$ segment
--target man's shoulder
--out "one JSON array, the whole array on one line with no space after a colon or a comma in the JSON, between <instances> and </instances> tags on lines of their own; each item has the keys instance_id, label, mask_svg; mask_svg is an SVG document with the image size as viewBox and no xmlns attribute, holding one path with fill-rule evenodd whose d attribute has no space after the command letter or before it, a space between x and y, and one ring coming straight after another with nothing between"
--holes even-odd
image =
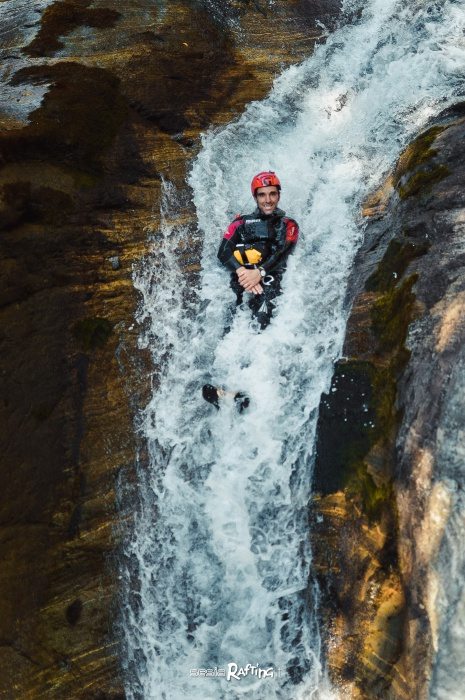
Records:
<instances>
[{"instance_id":1,"label":"man's shoulder","mask_svg":"<svg viewBox=\"0 0 465 700\"><path fill-rule=\"evenodd\" d=\"M248 215L247 214L237 213L234 217L230 222L229 227L233 226L236 227L244 223L248 217Z\"/></svg>"},{"instance_id":2,"label":"man's shoulder","mask_svg":"<svg viewBox=\"0 0 465 700\"><path fill-rule=\"evenodd\" d=\"M296 220L292 217L288 216L286 212L280 209L276 209L275 215L279 217L283 222L286 226L290 224L298 228L298 224Z\"/></svg>"},{"instance_id":3,"label":"man's shoulder","mask_svg":"<svg viewBox=\"0 0 465 700\"><path fill-rule=\"evenodd\" d=\"M287 242L295 243L299 236L299 228L298 224L295 219L288 217L283 217L283 221L285 225L286 238Z\"/></svg>"},{"instance_id":4,"label":"man's shoulder","mask_svg":"<svg viewBox=\"0 0 465 700\"><path fill-rule=\"evenodd\" d=\"M292 228L296 229L298 232L299 228L299 224L293 217L285 216L281 218L283 219L282 220L285 225L287 229Z\"/></svg>"}]
</instances>

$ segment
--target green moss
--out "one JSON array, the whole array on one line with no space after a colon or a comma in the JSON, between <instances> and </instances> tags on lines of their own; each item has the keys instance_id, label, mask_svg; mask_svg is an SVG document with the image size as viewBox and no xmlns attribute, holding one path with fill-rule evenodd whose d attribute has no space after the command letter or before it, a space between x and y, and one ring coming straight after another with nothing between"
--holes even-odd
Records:
<instances>
[{"instance_id":1,"label":"green moss","mask_svg":"<svg viewBox=\"0 0 465 700\"><path fill-rule=\"evenodd\" d=\"M379 520L386 514L390 515L393 508L391 483L387 468L382 470L377 484L369 472L366 458L375 444L382 443L388 445L394 431L397 417L394 407L396 391L394 378L390 375L389 368L381 368L368 361L344 360L337 363L330 392L322 397L318 428L317 452L314 475L314 489L323 495L343 490L349 499L355 502L370 522Z\"/></svg>"},{"instance_id":2,"label":"green moss","mask_svg":"<svg viewBox=\"0 0 465 700\"><path fill-rule=\"evenodd\" d=\"M440 164L427 170L421 170L410 177L405 185L398 185L398 192L402 200L422 193L428 193L434 185L451 174L451 172L448 167L442 164Z\"/></svg>"},{"instance_id":3,"label":"green moss","mask_svg":"<svg viewBox=\"0 0 465 700\"><path fill-rule=\"evenodd\" d=\"M437 149L430 148L436 139L448 126L433 126L418 137L403 153L400 158L394 174L394 183L402 199L429 192L432 187L450 174L450 170L444 165L440 164L430 166L429 162L437 153Z\"/></svg>"},{"instance_id":4,"label":"green moss","mask_svg":"<svg viewBox=\"0 0 465 700\"><path fill-rule=\"evenodd\" d=\"M365 284L366 291L378 291L385 292L395 286L402 277L409 264L416 258L426 253L431 245L427 242L416 243L412 242L403 243L395 238L390 242L386 251L377 269L367 280Z\"/></svg>"},{"instance_id":5,"label":"green moss","mask_svg":"<svg viewBox=\"0 0 465 700\"><path fill-rule=\"evenodd\" d=\"M103 346L106 344L112 332L112 325L107 319L96 317L83 319L75 323L73 330L73 334L81 349L87 352Z\"/></svg>"},{"instance_id":6,"label":"green moss","mask_svg":"<svg viewBox=\"0 0 465 700\"><path fill-rule=\"evenodd\" d=\"M381 271L371 283L385 289L373 303L371 314L372 331L376 339L375 361L344 360L337 363L330 392L322 397L318 428L317 454L315 464L315 490L323 494L344 490L348 498L357 503L369 522L378 521L385 517L394 522L395 516L392 481L395 461L394 452L395 439L401 418L401 411L397 406L397 382L410 357L409 351L405 346L406 336L415 311L415 296L412 289L418 276L412 275L397 285L392 284L389 273L394 265L401 264L405 270L409 261L418 252L395 244L387 251L381 265ZM370 470L368 456L376 445L376 480Z\"/></svg>"},{"instance_id":7,"label":"green moss","mask_svg":"<svg viewBox=\"0 0 465 700\"><path fill-rule=\"evenodd\" d=\"M399 286L387 291L378 298L373 304L371 312L372 328L378 340L378 353L387 353L403 347L409 325L411 321L415 298L412 288L418 278L416 274L410 276Z\"/></svg>"},{"instance_id":8,"label":"green moss","mask_svg":"<svg viewBox=\"0 0 465 700\"><path fill-rule=\"evenodd\" d=\"M116 10L105 8L89 8L93 0L83 0L77 1L64 0L54 3L46 8L41 19L41 27L38 33L31 43L23 50L27 55L35 57L40 56L52 56L57 51L65 47L60 38L69 34L76 28L80 26L86 26L96 28L105 28L112 27L121 15Z\"/></svg>"},{"instance_id":9,"label":"green moss","mask_svg":"<svg viewBox=\"0 0 465 700\"><path fill-rule=\"evenodd\" d=\"M370 362L344 361L338 367L338 373L350 378L352 407L346 412L344 424L339 421L337 427L331 426L332 440L337 435L336 450L332 449L331 460L337 472L337 481L331 490L344 490L348 498L357 503L369 522L379 521L384 516L392 517L394 508L392 481L392 449L401 415L396 407L398 364L394 361L385 366L377 366ZM376 481L370 472L367 457L376 444L378 448L378 467L379 474ZM346 409L348 396L343 395L335 400ZM357 392L363 387L363 398L355 411ZM338 410L333 407L333 413L337 416Z\"/></svg>"},{"instance_id":10,"label":"green moss","mask_svg":"<svg viewBox=\"0 0 465 700\"><path fill-rule=\"evenodd\" d=\"M361 461L352 465L351 473L345 487L345 491L347 496L358 501L369 522L379 521L386 510L391 508L393 500L393 496L392 481L387 481L377 485L368 470L365 462Z\"/></svg>"},{"instance_id":11,"label":"green moss","mask_svg":"<svg viewBox=\"0 0 465 700\"><path fill-rule=\"evenodd\" d=\"M402 154L400 158L394 174L395 185L397 186L401 178L405 176L410 171L425 163L438 153L436 150L431 148L431 146L439 135L448 127L445 126L434 126L429 129L412 142Z\"/></svg>"}]
</instances>

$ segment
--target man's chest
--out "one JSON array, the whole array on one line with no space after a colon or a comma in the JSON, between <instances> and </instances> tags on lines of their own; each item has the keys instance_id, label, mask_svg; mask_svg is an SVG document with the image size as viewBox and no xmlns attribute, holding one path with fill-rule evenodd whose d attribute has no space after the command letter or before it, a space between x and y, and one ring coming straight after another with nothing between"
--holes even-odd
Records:
<instances>
[{"instance_id":1,"label":"man's chest","mask_svg":"<svg viewBox=\"0 0 465 700\"><path fill-rule=\"evenodd\" d=\"M280 222L258 219L246 219L241 227L241 239L246 243L263 240L273 241L277 241L279 237L280 227Z\"/></svg>"}]
</instances>

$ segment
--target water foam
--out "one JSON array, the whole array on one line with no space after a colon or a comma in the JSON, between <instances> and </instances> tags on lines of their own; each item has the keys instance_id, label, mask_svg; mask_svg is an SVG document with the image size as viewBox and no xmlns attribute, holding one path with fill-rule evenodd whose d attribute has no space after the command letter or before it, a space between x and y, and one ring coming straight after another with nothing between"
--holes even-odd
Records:
<instances>
[{"instance_id":1,"label":"water foam","mask_svg":"<svg viewBox=\"0 0 465 700\"><path fill-rule=\"evenodd\" d=\"M178 216L180 194L166 183L162 226L154 235L154 252L135 281L143 297L141 317L157 369L154 394L141 426L150 445L150 470L140 472L140 502L132 541L128 545L126 632L129 671L127 698L227 700L247 693L258 700L331 697L320 659L320 640L313 612L318 593L312 583L306 512L318 404L321 392L328 388L333 362L340 354L345 324L344 295L348 273L363 231L359 213L363 197L391 167L403 146L431 116L463 92L465 11L458 3L441 1L427 7L419 1L408 6L393 0L367 1L358 23L341 27L304 64L290 68L277 79L268 100L250 105L238 121L203 136L203 147L192 168L190 183L204 240L200 289L187 289L175 254L192 233ZM264 333L251 327L248 310L241 310L231 323L227 312L232 299L226 272L217 265L216 252L222 231L239 205L251 209L248 183L255 172L270 167L278 172L283 183L282 206L301 223L302 236L286 274L276 316ZM237 416L231 406L217 412L200 398L200 386L208 380L248 392L253 400L246 416ZM284 670L271 679L259 679L249 674L240 681L190 676L191 669L219 669L232 662ZM345 13L354 13L355 4L346 2Z\"/></svg>"}]
</instances>

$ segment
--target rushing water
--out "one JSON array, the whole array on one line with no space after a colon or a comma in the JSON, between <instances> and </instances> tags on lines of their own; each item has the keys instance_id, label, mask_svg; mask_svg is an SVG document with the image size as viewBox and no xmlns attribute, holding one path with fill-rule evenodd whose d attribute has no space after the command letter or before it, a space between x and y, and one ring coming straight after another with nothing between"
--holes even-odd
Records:
<instances>
[{"instance_id":1,"label":"rushing water","mask_svg":"<svg viewBox=\"0 0 465 700\"><path fill-rule=\"evenodd\" d=\"M368 0L362 4L346 3L344 11L359 19L338 29L307 61L281 74L267 100L251 104L238 121L206 135L189 178L203 238L202 271L198 288L189 288L178 261L194 233L183 222L183 194L165 182L161 229L153 233L153 254L134 279L143 299L139 318L144 328L142 340L152 351L155 366L154 393L140 426L149 443L150 467L140 470L138 502L133 536L127 547L127 601L125 625L128 667L128 698L222 700L246 696L260 699L331 698L320 659L319 637L313 613L318 594L312 585L306 514L317 410L321 392L328 387L333 363L340 353L345 323L343 300L352 259L363 234L359 214L362 197L382 180L404 144L436 113L462 93L465 62L465 12L462 4L449 1L403 3L396 0ZM276 315L268 329L259 334L245 309L230 320L228 276L217 264L216 253L222 231L235 212L253 209L248 184L254 172L274 168L283 182L282 207L300 222L302 237L289 265ZM219 412L201 400L200 386L210 380L234 389L246 389L253 400L247 414L238 416L228 404ZM197 669L227 669L230 663L273 669L272 677L260 678L251 670L240 680L195 675Z\"/></svg>"}]
</instances>

